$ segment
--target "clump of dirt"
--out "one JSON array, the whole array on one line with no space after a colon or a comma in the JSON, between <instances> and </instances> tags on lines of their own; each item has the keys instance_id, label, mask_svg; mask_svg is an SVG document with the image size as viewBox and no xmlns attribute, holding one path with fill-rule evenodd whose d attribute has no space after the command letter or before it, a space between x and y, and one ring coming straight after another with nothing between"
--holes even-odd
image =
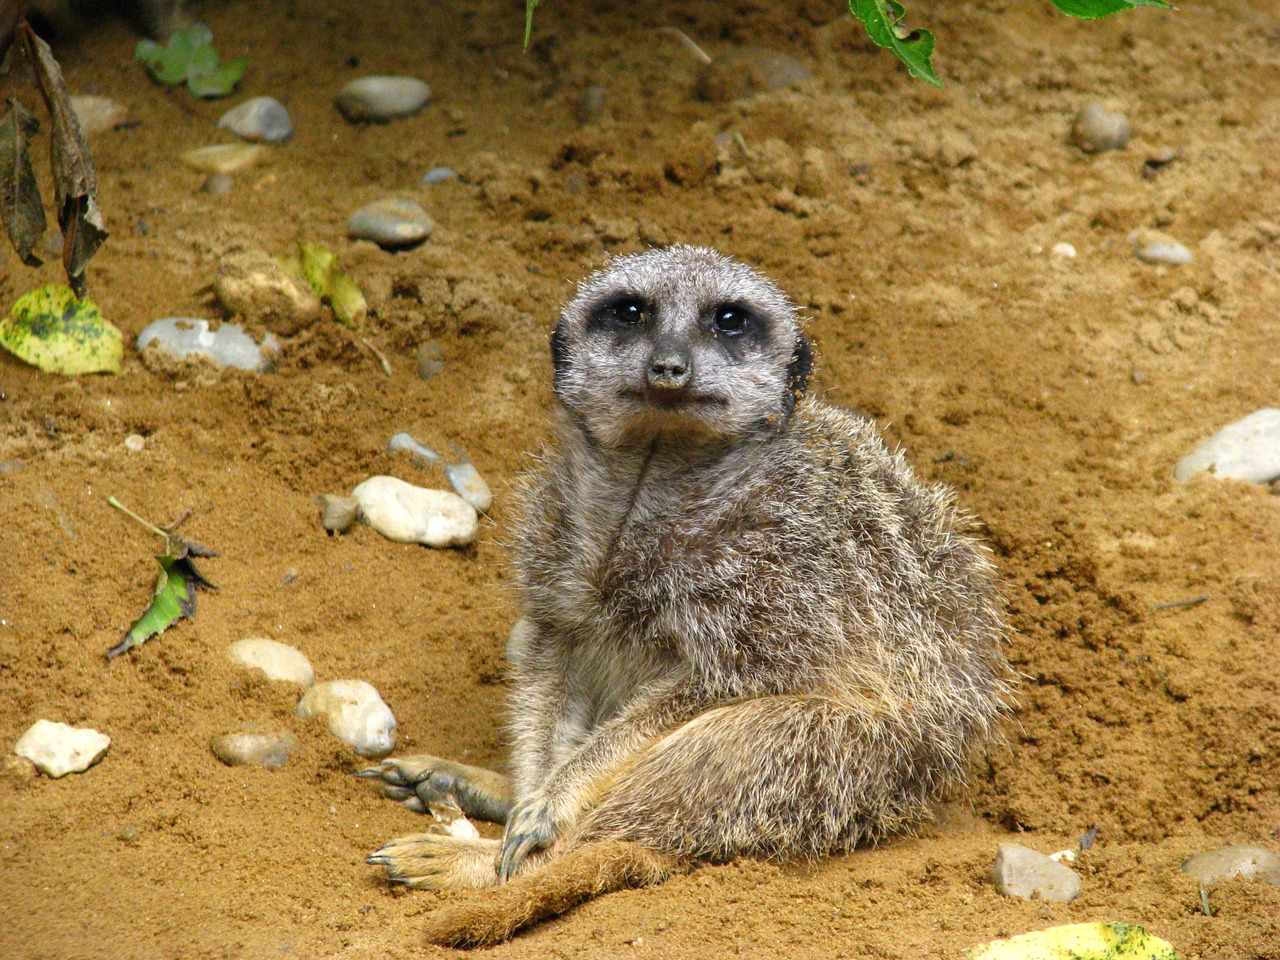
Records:
<instances>
[{"instance_id":1,"label":"clump of dirt","mask_svg":"<svg viewBox=\"0 0 1280 960\"><path fill-rule=\"evenodd\" d=\"M495 2L387 6L238 2L197 6L225 55L250 58L240 97L269 93L287 103L297 135L217 197L176 156L227 136L214 128L227 105L156 87L133 60L129 28L111 21L55 45L73 92L107 95L129 105L129 125L93 138L110 238L89 268L90 293L129 339L158 316L219 316L203 292L222 258L244 248L286 255L300 238L330 247L369 295L371 315L359 332L321 321L289 341L271 373L243 374L128 355L119 376L62 380L0 356L0 744L10 745L39 716L97 728L114 738L106 760L80 777L0 780L0 952L9 957L370 957L423 950L417 927L444 895L393 891L363 857L389 837L422 830L421 820L349 775L362 762L321 728L295 719L296 692L242 676L223 655L233 640L267 635L303 649L321 677L370 680L398 715L402 750L504 763L502 648L514 616L504 565L513 484L547 434L550 325L573 280L611 255L676 240L714 245L763 269L802 304L819 350L817 384L829 399L874 415L925 476L951 484L984 526L1008 590L1012 660L1024 680L1006 740L975 771L973 787L918 836L809 866L743 862L600 899L493 951L494 956L955 956L963 946L1056 923L1115 918L1144 924L1190 957L1277 956L1280 887L1242 880L1211 889L1212 917L1179 860L1227 841L1276 847L1280 820L1280 695L1275 668L1280 612L1280 504L1264 487L1211 479L1175 483L1171 466L1204 436L1275 399L1275 305L1280 302L1280 17L1244 0L1078 23L1042 4L914 5L938 35L944 90L914 82L833 3L543 4L529 54L520 52L520 5ZM442 478L383 448L402 429L429 443L461 442L498 497L474 548L442 552L391 543L366 528L328 538L311 499L383 472L439 486ZM161 521L193 509L183 532L222 551L203 568L220 587L190 619L110 664L102 657L149 600L154 541L105 504L110 494ZM1006 835L1050 853L1097 826L1098 842L1079 864L1086 892L1072 905L1000 899L984 875ZM722 104L698 98L700 65L663 27L678 26L714 55L765 45L809 64L811 80ZM421 75L435 92L422 114L385 125L350 126L332 105L338 88L364 73ZM426 245L396 254L345 237L348 214L386 195L418 200L439 225ZM283 769L226 768L211 753L209 739L250 722L291 728L302 746ZM1126 149L1087 155L1067 142L1073 116L1094 100L1125 111L1135 132ZM1185 267L1150 266L1134 259L1127 235L1147 227L1169 234L1196 254ZM0 251L0 306L58 272L28 270ZM431 340L444 371L423 381L414 357ZM421 187L423 172L450 165L460 179ZM580 122L582 96L598 85L606 92Z\"/></svg>"}]
</instances>

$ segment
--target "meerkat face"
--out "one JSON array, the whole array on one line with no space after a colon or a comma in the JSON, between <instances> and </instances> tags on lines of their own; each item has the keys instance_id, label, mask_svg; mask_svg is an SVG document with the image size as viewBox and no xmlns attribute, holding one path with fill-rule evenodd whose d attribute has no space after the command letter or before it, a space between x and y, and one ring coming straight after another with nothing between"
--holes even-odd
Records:
<instances>
[{"instance_id":1,"label":"meerkat face","mask_svg":"<svg viewBox=\"0 0 1280 960\"><path fill-rule=\"evenodd\" d=\"M552 339L556 395L597 441L609 447L642 442L662 436L684 436L690 439L727 440L776 428L787 419L806 386L811 360L808 340L799 330L794 306L771 281L746 266L707 248L677 246L620 258L584 282L563 312Z\"/></svg>"}]
</instances>

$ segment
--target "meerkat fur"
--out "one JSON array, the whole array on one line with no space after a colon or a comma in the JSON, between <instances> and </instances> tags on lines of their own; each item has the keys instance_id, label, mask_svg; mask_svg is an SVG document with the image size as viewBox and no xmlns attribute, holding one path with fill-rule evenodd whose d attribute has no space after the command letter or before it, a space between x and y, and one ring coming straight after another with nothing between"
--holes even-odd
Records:
<instances>
[{"instance_id":1,"label":"meerkat fur","mask_svg":"<svg viewBox=\"0 0 1280 960\"><path fill-rule=\"evenodd\" d=\"M919 482L901 454L888 449L868 419L827 405L808 392L811 352L791 301L763 275L710 249L676 246L619 258L581 285L552 334L557 443L528 485L524 514L515 531L515 571L523 620L513 659L511 779L427 756L390 760L366 772L396 798L418 807L449 797L471 815L506 823L502 841L427 835L393 841L371 857L394 881L421 887L483 890L432 915L428 939L463 946L494 943L593 896L737 857L812 858L847 851L918 823L938 799L963 781L971 758L991 737L1010 696L1002 607L992 565L945 488Z\"/></svg>"}]
</instances>

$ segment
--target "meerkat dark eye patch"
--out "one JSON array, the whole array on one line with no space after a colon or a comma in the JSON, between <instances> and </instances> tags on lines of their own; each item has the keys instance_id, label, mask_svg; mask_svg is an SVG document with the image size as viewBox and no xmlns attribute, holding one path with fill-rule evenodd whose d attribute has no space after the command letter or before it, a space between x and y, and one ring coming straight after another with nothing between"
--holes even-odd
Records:
<instances>
[{"instance_id":1,"label":"meerkat dark eye patch","mask_svg":"<svg viewBox=\"0 0 1280 960\"><path fill-rule=\"evenodd\" d=\"M737 305L730 304L717 307L713 314L713 325L717 332L732 337L740 336L745 332L751 320L751 316L745 309Z\"/></svg>"},{"instance_id":2,"label":"meerkat dark eye patch","mask_svg":"<svg viewBox=\"0 0 1280 960\"><path fill-rule=\"evenodd\" d=\"M611 298L591 313L588 320L588 330L594 331L607 330L617 331L621 330L630 331L644 326L653 314L652 306L640 297L622 295Z\"/></svg>"},{"instance_id":3,"label":"meerkat dark eye patch","mask_svg":"<svg viewBox=\"0 0 1280 960\"><path fill-rule=\"evenodd\" d=\"M762 346L769 340L769 324L764 316L738 302L725 302L714 305L709 313L709 327L715 338L731 356L740 357L744 349Z\"/></svg>"}]
</instances>

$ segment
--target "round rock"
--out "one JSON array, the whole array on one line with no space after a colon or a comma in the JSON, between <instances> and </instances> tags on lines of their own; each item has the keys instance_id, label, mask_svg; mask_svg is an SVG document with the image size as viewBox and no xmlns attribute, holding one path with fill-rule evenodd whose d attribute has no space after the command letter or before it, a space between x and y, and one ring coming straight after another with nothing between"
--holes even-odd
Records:
<instances>
[{"instance_id":1,"label":"round rock","mask_svg":"<svg viewBox=\"0 0 1280 960\"><path fill-rule=\"evenodd\" d=\"M354 238L369 240L386 249L402 249L414 246L426 240L434 230L434 223L425 210L415 202L404 199L386 199L376 201L361 208L350 217L348 224L349 235Z\"/></svg>"},{"instance_id":2,"label":"round rock","mask_svg":"<svg viewBox=\"0 0 1280 960\"><path fill-rule=\"evenodd\" d=\"M204 173L229 175L256 165L264 160L268 154L268 148L255 144L227 143L197 148L183 153L179 158L184 164Z\"/></svg>"},{"instance_id":3,"label":"round rock","mask_svg":"<svg viewBox=\"0 0 1280 960\"><path fill-rule=\"evenodd\" d=\"M1197 473L1211 472L1214 477L1236 479L1259 483L1269 483L1280 477L1280 409L1263 408L1226 427L1205 441L1190 454L1179 461L1174 470L1175 478L1184 482Z\"/></svg>"},{"instance_id":4,"label":"round rock","mask_svg":"<svg viewBox=\"0 0 1280 960\"><path fill-rule=\"evenodd\" d=\"M1082 887L1080 878L1073 870L1041 853L1016 844L1001 843L992 870L992 878L1000 894L1030 900L1034 894L1045 900L1070 902L1080 895Z\"/></svg>"},{"instance_id":5,"label":"round rock","mask_svg":"<svg viewBox=\"0 0 1280 960\"><path fill-rule=\"evenodd\" d=\"M227 656L233 662L247 668L261 671L270 680L296 683L304 687L310 687L315 681L314 669L305 655L289 645L266 638L247 638L234 643L227 649Z\"/></svg>"},{"instance_id":6,"label":"round rock","mask_svg":"<svg viewBox=\"0 0 1280 960\"><path fill-rule=\"evenodd\" d=\"M426 104L431 94L430 86L421 80L413 77L375 75L361 78L348 83L339 93L336 98L337 107L350 122L382 122L414 114Z\"/></svg>"},{"instance_id":7,"label":"round rock","mask_svg":"<svg viewBox=\"0 0 1280 960\"><path fill-rule=\"evenodd\" d=\"M88 95L70 97L71 107L85 135L92 136L113 128L124 121L128 111L124 105L107 97Z\"/></svg>"},{"instance_id":8,"label":"round rock","mask_svg":"<svg viewBox=\"0 0 1280 960\"><path fill-rule=\"evenodd\" d=\"M447 167L434 167L427 172L421 179L421 185L436 185L453 179L457 179L458 175L455 171Z\"/></svg>"},{"instance_id":9,"label":"round rock","mask_svg":"<svg viewBox=\"0 0 1280 960\"><path fill-rule=\"evenodd\" d=\"M1135 257L1145 263L1155 265L1182 265L1192 262L1194 256L1188 248L1165 234L1151 230L1139 230L1130 235L1130 241L1133 246Z\"/></svg>"},{"instance_id":10,"label":"round rock","mask_svg":"<svg viewBox=\"0 0 1280 960\"><path fill-rule=\"evenodd\" d=\"M359 501L362 518L372 527L387 538L398 542L417 543L436 548L464 546L474 541L478 528L478 515L474 507L456 493L418 487L390 476L375 476L358 485L352 494Z\"/></svg>"},{"instance_id":11,"label":"round rock","mask_svg":"<svg viewBox=\"0 0 1280 960\"><path fill-rule=\"evenodd\" d=\"M371 684L357 680L338 680L314 684L304 695L297 708L299 717L322 716L327 718L330 732L344 742L352 746L359 755L369 758L382 758L394 749L397 736L397 724L391 711Z\"/></svg>"},{"instance_id":12,"label":"round rock","mask_svg":"<svg viewBox=\"0 0 1280 960\"><path fill-rule=\"evenodd\" d=\"M266 734L239 732L233 732L214 737L211 741L211 749L218 759L231 767L257 763L270 770L277 769L287 763L291 755L298 747L298 740L289 733Z\"/></svg>"},{"instance_id":13,"label":"round rock","mask_svg":"<svg viewBox=\"0 0 1280 960\"><path fill-rule=\"evenodd\" d=\"M260 345L237 324L224 323L214 331L208 321L196 318L169 317L158 320L147 326L139 335L136 342L137 349L141 351L152 345L177 358L195 355L204 356L218 366L253 371L262 371L269 369L279 347L273 335L269 332Z\"/></svg>"},{"instance_id":14,"label":"round rock","mask_svg":"<svg viewBox=\"0 0 1280 960\"><path fill-rule=\"evenodd\" d=\"M724 102L765 92L792 87L809 80L813 73L805 63L785 53L757 47L742 47L724 53L702 69L698 83L698 93L703 99L715 102Z\"/></svg>"},{"instance_id":15,"label":"round rock","mask_svg":"<svg viewBox=\"0 0 1280 960\"><path fill-rule=\"evenodd\" d=\"M1125 148L1132 135L1131 123L1123 113L1110 110L1101 104L1094 103L1085 106L1076 116L1072 125L1071 142L1086 152L1093 153Z\"/></svg>"},{"instance_id":16,"label":"round rock","mask_svg":"<svg viewBox=\"0 0 1280 960\"><path fill-rule=\"evenodd\" d=\"M1192 876L1206 886L1236 878L1264 877L1280 885L1280 856L1262 847L1239 845L1219 848L1196 855L1181 863L1182 871Z\"/></svg>"},{"instance_id":17,"label":"round rock","mask_svg":"<svg viewBox=\"0 0 1280 960\"><path fill-rule=\"evenodd\" d=\"M287 140L292 136L293 130L287 110L281 102L269 96L259 96L246 101L227 111L218 121L218 127L226 129L245 140L267 143L279 143Z\"/></svg>"},{"instance_id":18,"label":"round rock","mask_svg":"<svg viewBox=\"0 0 1280 960\"><path fill-rule=\"evenodd\" d=\"M231 253L222 259L213 282L213 291L219 302L227 311L264 324L273 332L282 336L288 336L320 319L323 314L321 300L305 281L286 272L277 261L262 251L248 250Z\"/></svg>"},{"instance_id":19,"label":"round rock","mask_svg":"<svg viewBox=\"0 0 1280 960\"><path fill-rule=\"evenodd\" d=\"M111 742L110 737L90 728L75 728L63 723L41 719L31 726L18 741L14 748L14 753L29 760L43 773L53 778L59 778L69 773L77 773L85 771L103 757Z\"/></svg>"}]
</instances>

